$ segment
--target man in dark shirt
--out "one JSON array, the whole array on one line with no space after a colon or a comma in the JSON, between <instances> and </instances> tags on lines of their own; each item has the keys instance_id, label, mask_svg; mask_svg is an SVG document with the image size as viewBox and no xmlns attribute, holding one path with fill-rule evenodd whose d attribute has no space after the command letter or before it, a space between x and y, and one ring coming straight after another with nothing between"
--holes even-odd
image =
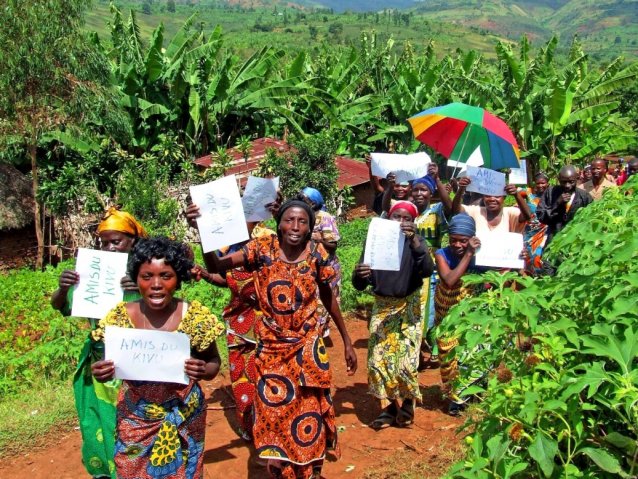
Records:
<instances>
[{"instance_id":1,"label":"man in dark shirt","mask_svg":"<svg viewBox=\"0 0 638 479\"><path fill-rule=\"evenodd\" d=\"M561 230L568 222L572 220L577 210L588 205L593 201L590 195L585 191L575 186L579 175L576 170L572 165L567 165L562 168L559 173L559 185L550 187L545 191L537 208L536 213L538 220L542 223L548 225L548 234L546 244L549 244L555 234Z\"/></svg>"}]
</instances>

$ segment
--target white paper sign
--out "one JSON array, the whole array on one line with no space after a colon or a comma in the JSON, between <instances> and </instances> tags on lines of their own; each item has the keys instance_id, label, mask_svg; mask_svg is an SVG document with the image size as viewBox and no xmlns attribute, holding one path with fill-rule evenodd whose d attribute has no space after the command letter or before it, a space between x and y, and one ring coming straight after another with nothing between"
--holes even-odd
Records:
<instances>
[{"instance_id":1,"label":"white paper sign","mask_svg":"<svg viewBox=\"0 0 638 479\"><path fill-rule=\"evenodd\" d=\"M279 177L268 179L251 176L249 175L242 199L243 208L246 221L253 222L263 221L272 217L271 213L264 205L274 202L277 198L277 190L279 186Z\"/></svg>"},{"instance_id":2,"label":"white paper sign","mask_svg":"<svg viewBox=\"0 0 638 479\"><path fill-rule=\"evenodd\" d=\"M511 168L509 176L509 183L513 184L522 185L527 185L528 179L527 177L526 160L520 160L520 168Z\"/></svg>"},{"instance_id":3,"label":"white paper sign","mask_svg":"<svg viewBox=\"0 0 638 479\"><path fill-rule=\"evenodd\" d=\"M479 193L492 196L506 196L505 190L506 180L505 174L486 168L481 168L469 166L467 168L467 176L469 176L471 180L470 184L466 189L466 191Z\"/></svg>"},{"instance_id":4,"label":"white paper sign","mask_svg":"<svg viewBox=\"0 0 638 479\"><path fill-rule=\"evenodd\" d=\"M392 172L396 175L396 182L400 183L423 177L427 174L427 168L432 159L424 152L409 154L411 155L383 153L371 153L371 169L372 175L383 178L386 178L388 174Z\"/></svg>"},{"instance_id":5,"label":"white paper sign","mask_svg":"<svg viewBox=\"0 0 638 479\"><path fill-rule=\"evenodd\" d=\"M461 176L460 173L465 173L468 166L473 166L478 167L484 165L484 161L479 146L474 151L468 158L466 162L457 161L453 160L448 160L447 166L455 169L455 170L460 168L459 172L459 176Z\"/></svg>"},{"instance_id":6,"label":"white paper sign","mask_svg":"<svg viewBox=\"0 0 638 479\"><path fill-rule=\"evenodd\" d=\"M105 359L112 360L115 366L115 377L119 379L164 382L188 384L189 380L184 371L186 361L190 356L190 340L186 334L179 332L156 331L143 329L123 328L112 326L106 326L104 338L105 348Z\"/></svg>"},{"instance_id":7,"label":"white paper sign","mask_svg":"<svg viewBox=\"0 0 638 479\"><path fill-rule=\"evenodd\" d=\"M373 218L369 226L367 236L363 262L368 265L374 270L399 271L403 252L405 237L400 229L400 222L379 218Z\"/></svg>"},{"instance_id":8,"label":"white paper sign","mask_svg":"<svg viewBox=\"0 0 638 479\"><path fill-rule=\"evenodd\" d=\"M197 223L204 253L208 252L249 239L249 235L246 224L241 199L234 174L209 183L190 187L191 199L200 209L201 216L197 218Z\"/></svg>"},{"instance_id":9,"label":"white paper sign","mask_svg":"<svg viewBox=\"0 0 638 479\"><path fill-rule=\"evenodd\" d=\"M76 270L80 277L79 283L74 287L71 316L101 319L123 299L123 291L120 285L121 280L126 274L128 254L124 253L79 248L77 253Z\"/></svg>"},{"instance_id":10,"label":"white paper sign","mask_svg":"<svg viewBox=\"0 0 638 479\"><path fill-rule=\"evenodd\" d=\"M477 266L487 266L501 268L505 268L520 269L524 267L524 260L519 258L524 246L523 235L519 233L511 233L486 233L478 235L481 242L481 246L477 252L475 257Z\"/></svg>"}]
</instances>

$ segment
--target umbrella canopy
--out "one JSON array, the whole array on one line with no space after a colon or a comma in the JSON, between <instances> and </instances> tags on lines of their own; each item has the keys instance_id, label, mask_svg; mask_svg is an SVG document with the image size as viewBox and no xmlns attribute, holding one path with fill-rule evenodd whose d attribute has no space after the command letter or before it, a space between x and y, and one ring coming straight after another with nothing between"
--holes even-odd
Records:
<instances>
[{"instance_id":1,"label":"umbrella canopy","mask_svg":"<svg viewBox=\"0 0 638 479\"><path fill-rule=\"evenodd\" d=\"M448 159L464 162L479 148L484 162L484 166L496 170L506 168L518 168L520 155L517 143L512 132L504 121L481 108L459 103L453 103L433 108L424 111L408 119L416 139L431 147Z\"/></svg>"}]
</instances>

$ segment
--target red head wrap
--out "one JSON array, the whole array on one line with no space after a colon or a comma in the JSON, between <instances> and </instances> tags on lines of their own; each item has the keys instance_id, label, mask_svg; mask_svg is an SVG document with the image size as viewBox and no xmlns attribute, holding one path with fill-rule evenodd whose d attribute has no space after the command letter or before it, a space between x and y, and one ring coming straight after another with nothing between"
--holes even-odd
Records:
<instances>
[{"instance_id":1,"label":"red head wrap","mask_svg":"<svg viewBox=\"0 0 638 479\"><path fill-rule=\"evenodd\" d=\"M408 201L398 201L393 204L388 213L388 217L392 215L393 212L398 209L404 209L412 216L413 220L417 218L418 214L418 210L416 206L412 202Z\"/></svg>"}]
</instances>

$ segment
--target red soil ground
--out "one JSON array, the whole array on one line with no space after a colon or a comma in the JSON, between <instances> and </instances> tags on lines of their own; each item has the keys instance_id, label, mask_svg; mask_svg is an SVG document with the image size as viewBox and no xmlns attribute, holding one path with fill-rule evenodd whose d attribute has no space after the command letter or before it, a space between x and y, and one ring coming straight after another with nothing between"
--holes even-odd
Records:
<instances>
[{"instance_id":1,"label":"red soil ground","mask_svg":"<svg viewBox=\"0 0 638 479\"><path fill-rule=\"evenodd\" d=\"M460 441L455 432L462 421L445 414L445 401L441 398L439 370L427 370L419 375L424 402L417 410L414 425L403 429L392 427L377 432L367 426L379 413L380 407L377 400L367 394L366 372L367 324L362 318L352 317L346 322L358 356L359 370L352 378L346 374L340 337L336 331L331 334L335 344L330 348L333 372L334 394L340 445L342 454L340 459L329 456L322 473L328 479L351 478L373 479L407 477L420 478L440 476L459 455ZM234 433L235 418L234 403L231 397L228 377L221 375L213 381L202 384L209 403L207 426L204 477L230 479L261 479L267 477L265 468L256 461L253 448ZM62 433L52 433L41 442L46 446L5 459L0 464L0 477L7 479L13 478L48 479L52 477L59 479L89 478L81 463L80 449L81 441L80 433L78 429Z\"/></svg>"}]
</instances>

